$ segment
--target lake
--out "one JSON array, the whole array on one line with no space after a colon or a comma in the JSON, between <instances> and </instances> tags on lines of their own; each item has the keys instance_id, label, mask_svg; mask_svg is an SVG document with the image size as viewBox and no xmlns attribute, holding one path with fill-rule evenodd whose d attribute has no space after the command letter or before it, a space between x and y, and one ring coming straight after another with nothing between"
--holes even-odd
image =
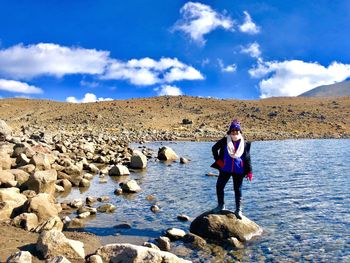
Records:
<instances>
[{"instance_id":1,"label":"lake","mask_svg":"<svg viewBox=\"0 0 350 263\"><path fill-rule=\"evenodd\" d=\"M246 262L264 261L269 262L293 262L297 261L328 262L350 262L350 140L285 140L281 141L258 141L252 143L251 152L254 178L252 183L245 180L243 184L243 213L262 227L265 231L262 237L247 244L246 248L241 250L227 251L222 255L208 255L194 251L185 253L178 247L179 255L195 262L240 260ZM114 204L117 208L116 212L109 214L100 214L86 222L85 230L100 236L109 242L124 240L134 237L139 240L158 237L162 231L170 227L176 227L188 231L190 223L177 221L177 215L186 214L192 218L216 206L215 186L217 178L205 176L209 172L218 173L209 166L213 161L211 152L212 142L155 142L140 146L134 143L133 148L146 146L156 152L160 146L169 146L181 156L191 159L191 163L183 164L177 162L170 164L159 162L154 158L150 159L146 170L142 172L134 172L128 177L107 177L108 184L99 184L97 175L93 180L89 189L84 193L75 187L69 196L59 200L107 195L111 197L110 203ZM142 189L141 193L117 196L113 193L120 182L131 178L137 180ZM225 188L225 202L228 209L234 210L234 199L231 181ZM131 229L118 230L112 226L127 223L131 225ZM157 214L150 211L150 206L156 202L162 210ZM156 200L147 201L149 195L153 196Z\"/></svg>"}]
</instances>

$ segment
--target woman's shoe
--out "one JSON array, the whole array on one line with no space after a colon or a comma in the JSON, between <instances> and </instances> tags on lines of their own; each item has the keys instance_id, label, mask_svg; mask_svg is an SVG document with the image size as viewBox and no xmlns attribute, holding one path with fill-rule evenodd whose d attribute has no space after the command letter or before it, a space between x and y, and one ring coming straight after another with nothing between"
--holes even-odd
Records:
<instances>
[{"instance_id":1,"label":"woman's shoe","mask_svg":"<svg viewBox=\"0 0 350 263\"><path fill-rule=\"evenodd\" d=\"M235 213L234 213L237 219L241 220L243 215L241 210L236 210Z\"/></svg>"}]
</instances>

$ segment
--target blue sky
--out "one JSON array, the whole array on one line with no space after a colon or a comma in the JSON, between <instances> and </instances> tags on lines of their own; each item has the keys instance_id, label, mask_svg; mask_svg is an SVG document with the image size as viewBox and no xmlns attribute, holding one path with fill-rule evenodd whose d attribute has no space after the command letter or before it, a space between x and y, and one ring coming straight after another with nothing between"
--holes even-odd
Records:
<instances>
[{"instance_id":1,"label":"blue sky","mask_svg":"<svg viewBox=\"0 0 350 263\"><path fill-rule=\"evenodd\" d=\"M61 101L84 102L113 99L122 99L168 95L184 95L222 98L255 99L277 96L295 96L315 87L342 81L350 78L350 29L350 0L270 1L231 0L209 1L152 0L104 1L91 0L77 1L27 1L0 1L0 98L15 97L44 98Z\"/></svg>"}]
</instances>

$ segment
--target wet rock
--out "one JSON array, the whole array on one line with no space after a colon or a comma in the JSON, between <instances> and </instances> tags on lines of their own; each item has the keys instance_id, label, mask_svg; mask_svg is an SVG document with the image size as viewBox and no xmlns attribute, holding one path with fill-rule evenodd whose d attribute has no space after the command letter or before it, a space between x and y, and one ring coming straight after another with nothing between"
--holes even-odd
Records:
<instances>
[{"instance_id":1,"label":"wet rock","mask_svg":"<svg viewBox=\"0 0 350 263\"><path fill-rule=\"evenodd\" d=\"M178 220L186 222L184 221L190 221L190 217L186 215L180 214L182 215L178 215L177 218Z\"/></svg>"},{"instance_id":2,"label":"wet rock","mask_svg":"<svg viewBox=\"0 0 350 263\"><path fill-rule=\"evenodd\" d=\"M123 190L120 188L119 188L115 190L114 193L115 195L119 195L123 194Z\"/></svg>"},{"instance_id":3,"label":"wet rock","mask_svg":"<svg viewBox=\"0 0 350 263\"><path fill-rule=\"evenodd\" d=\"M96 202L97 200L97 198L95 197L90 196L86 197L86 204L90 205Z\"/></svg>"},{"instance_id":4,"label":"wet rock","mask_svg":"<svg viewBox=\"0 0 350 263\"><path fill-rule=\"evenodd\" d=\"M115 225L114 228L121 229L130 229L131 227L131 225L127 223L122 223L124 224Z\"/></svg>"},{"instance_id":5,"label":"wet rock","mask_svg":"<svg viewBox=\"0 0 350 263\"><path fill-rule=\"evenodd\" d=\"M54 194L55 190L55 185L57 178L57 174L56 170L48 170L44 171L37 171L32 175L30 176L28 181L26 182L26 186L28 190L32 190L36 192L37 193L43 193Z\"/></svg>"},{"instance_id":6,"label":"wet rock","mask_svg":"<svg viewBox=\"0 0 350 263\"><path fill-rule=\"evenodd\" d=\"M133 262L156 263L170 262L175 263L189 263L189 261L182 259L171 253L162 251L158 251L154 249L142 246L138 246L129 244L110 244L99 248L95 254L100 256L104 262Z\"/></svg>"},{"instance_id":7,"label":"wet rock","mask_svg":"<svg viewBox=\"0 0 350 263\"><path fill-rule=\"evenodd\" d=\"M122 187L123 192L130 193L136 193L141 191L141 188L140 187L135 180L129 180L129 181L121 183L120 184L121 189Z\"/></svg>"},{"instance_id":8,"label":"wet rock","mask_svg":"<svg viewBox=\"0 0 350 263\"><path fill-rule=\"evenodd\" d=\"M30 252L26 251L18 251L20 252L16 252L13 254L8 258L7 257L6 263L32 263L32 256Z\"/></svg>"},{"instance_id":9,"label":"wet rock","mask_svg":"<svg viewBox=\"0 0 350 263\"><path fill-rule=\"evenodd\" d=\"M177 160L179 158L175 152L169 147L164 146L164 147L159 148L158 153L158 159L161 160L167 161L172 160Z\"/></svg>"},{"instance_id":10,"label":"wet rock","mask_svg":"<svg viewBox=\"0 0 350 263\"><path fill-rule=\"evenodd\" d=\"M234 237L230 237L227 241L229 244L236 248L244 248L244 244L238 240L238 239Z\"/></svg>"},{"instance_id":11,"label":"wet rock","mask_svg":"<svg viewBox=\"0 0 350 263\"><path fill-rule=\"evenodd\" d=\"M79 208L83 206L83 202L82 199L76 199L72 200L70 203L69 201L69 206L71 206L73 208Z\"/></svg>"},{"instance_id":12,"label":"wet rock","mask_svg":"<svg viewBox=\"0 0 350 263\"><path fill-rule=\"evenodd\" d=\"M79 186L82 187L89 187L90 185L90 181L84 178L80 181Z\"/></svg>"},{"instance_id":13,"label":"wet rock","mask_svg":"<svg viewBox=\"0 0 350 263\"><path fill-rule=\"evenodd\" d=\"M73 240L66 238L62 232L55 230L45 231L41 233L38 239L36 246L37 251L41 253L44 258L48 258L58 256L64 256L70 259L84 260L85 256L84 245L82 242Z\"/></svg>"},{"instance_id":14,"label":"wet rock","mask_svg":"<svg viewBox=\"0 0 350 263\"><path fill-rule=\"evenodd\" d=\"M100 196L102 197L98 197L97 200L99 202L105 202L110 200L110 197L108 196Z\"/></svg>"},{"instance_id":15,"label":"wet rock","mask_svg":"<svg viewBox=\"0 0 350 263\"><path fill-rule=\"evenodd\" d=\"M91 215L90 212L86 211L88 212L79 213L77 217L81 219L84 219L90 216Z\"/></svg>"},{"instance_id":16,"label":"wet rock","mask_svg":"<svg viewBox=\"0 0 350 263\"><path fill-rule=\"evenodd\" d=\"M193 249L194 248L198 248L202 249L206 247L207 243L203 238L199 236L192 233L187 233L182 239L183 242L186 243L190 243Z\"/></svg>"},{"instance_id":17,"label":"wet rock","mask_svg":"<svg viewBox=\"0 0 350 263\"><path fill-rule=\"evenodd\" d=\"M91 214L95 214L97 213L97 209L92 207L86 206L82 207L80 207L77 211L78 214L83 214L81 213L89 212Z\"/></svg>"},{"instance_id":18,"label":"wet rock","mask_svg":"<svg viewBox=\"0 0 350 263\"><path fill-rule=\"evenodd\" d=\"M170 238L170 240L174 241L177 240L182 239L186 234L186 232L180 229L174 228L170 228L166 230L166 236Z\"/></svg>"},{"instance_id":19,"label":"wet rock","mask_svg":"<svg viewBox=\"0 0 350 263\"><path fill-rule=\"evenodd\" d=\"M166 251L170 251L171 249L170 239L167 237L161 236L155 240L157 244L157 246L161 249L159 250Z\"/></svg>"},{"instance_id":20,"label":"wet rock","mask_svg":"<svg viewBox=\"0 0 350 263\"><path fill-rule=\"evenodd\" d=\"M134 149L130 162L130 167L136 169L142 169L146 168L147 164L147 158L142 152L135 150Z\"/></svg>"},{"instance_id":21,"label":"wet rock","mask_svg":"<svg viewBox=\"0 0 350 263\"><path fill-rule=\"evenodd\" d=\"M117 176L130 175L130 173L127 167L123 165L115 165L113 166L112 166L108 173L111 176Z\"/></svg>"},{"instance_id":22,"label":"wet rock","mask_svg":"<svg viewBox=\"0 0 350 263\"><path fill-rule=\"evenodd\" d=\"M190 160L186 158L182 157L180 157L180 163L182 164L186 164L190 162Z\"/></svg>"},{"instance_id":23,"label":"wet rock","mask_svg":"<svg viewBox=\"0 0 350 263\"><path fill-rule=\"evenodd\" d=\"M99 206L97 209L97 211L101 212L110 213L114 212L116 209L116 207L114 205L110 204L106 204Z\"/></svg>"},{"instance_id":24,"label":"wet rock","mask_svg":"<svg viewBox=\"0 0 350 263\"><path fill-rule=\"evenodd\" d=\"M215 214L211 212L206 212L197 217L191 224L190 228L190 232L200 236L206 239L211 239L223 242L225 240L229 238L234 237L243 242L251 239L252 237L261 235L263 231L261 227L246 217L242 215L242 220L237 219L235 215L229 211L223 211L219 214Z\"/></svg>"},{"instance_id":25,"label":"wet rock","mask_svg":"<svg viewBox=\"0 0 350 263\"><path fill-rule=\"evenodd\" d=\"M12 225L25 229L27 231L31 231L37 227L39 223L38 222L38 217L33 213L22 213L14 218L12 221Z\"/></svg>"},{"instance_id":26,"label":"wet rock","mask_svg":"<svg viewBox=\"0 0 350 263\"><path fill-rule=\"evenodd\" d=\"M152 212L156 213L160 211L160 209L158 205L152 205L150 209Z\"/></svg>"}]
</instances>

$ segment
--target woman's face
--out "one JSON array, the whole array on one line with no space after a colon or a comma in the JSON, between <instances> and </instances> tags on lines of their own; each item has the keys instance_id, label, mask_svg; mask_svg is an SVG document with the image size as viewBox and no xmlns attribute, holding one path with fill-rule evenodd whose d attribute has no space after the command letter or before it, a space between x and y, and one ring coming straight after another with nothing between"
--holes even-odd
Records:
<instances>
[{"instance_id":1,"label":"woman's face","mask_svg":"<svg viewBox=\"0 0 350 263\"><path fill-rule=\"evenodd\" d=\"M238 130L231 130L230 133L230 135L236 135L240 134L240 131Z\"/></svg>"}]
</instances>

